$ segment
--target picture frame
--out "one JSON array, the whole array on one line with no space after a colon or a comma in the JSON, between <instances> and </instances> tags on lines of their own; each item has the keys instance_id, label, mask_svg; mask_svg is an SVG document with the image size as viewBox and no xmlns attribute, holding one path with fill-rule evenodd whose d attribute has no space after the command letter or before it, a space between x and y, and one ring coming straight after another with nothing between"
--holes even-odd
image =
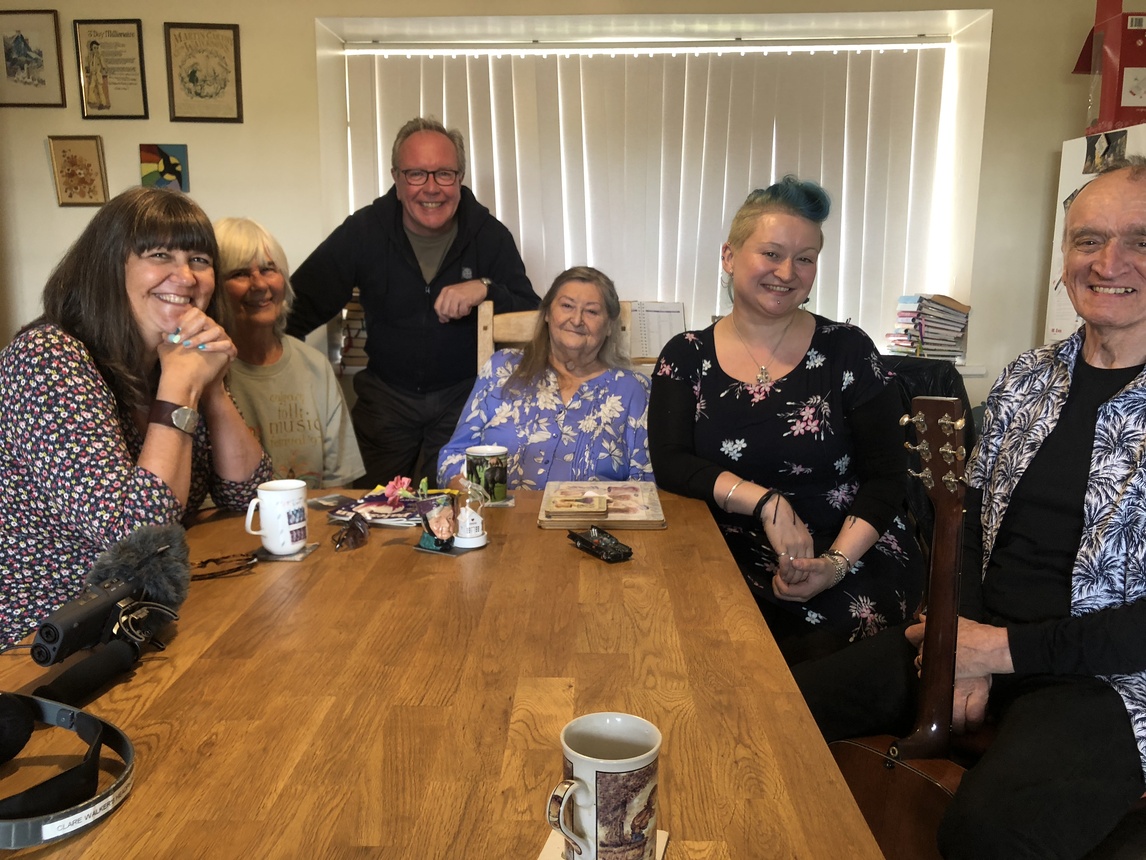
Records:
<instances>
[{"instance_id":1,"label":"picture frame","mask_svg":"<svg viewBox=\"0 0 1146 860\"><path fill-rule=\"evenodd\" d=\"M73 21L82 114L84 119L145 119L149 117L143 56L142 24L140 19L90 19Z\"/></svg>"},{"instance_id":2,"label":"picture frame","mask_svg":"<svg viewBox=\"0 0 1146 860\"><path fill-rule=\"evenodd\" d=\"M58 16L56 10L23 10L19 11L0 11L0 37L4 58L4 68L0 78L0 107L66 107Z\"/></svg>"},{"instance_id":3,"label":"picture frame","mask_svg":"<svg viewBox=\"0 0 1146 860\"><path fill-rule=\"evenodd\" d=\"M166 50L170 120L190 122L243 122L239 25L230 24L164 23Z\"/></svg>"},{"instance_id":4,"label":"picture frame","mask_svg":"<svg viewBox=\"0 0 1146 860\"><path fill-rule=\"evenodd\" d=\"M92 136L69 135L48 137L54 183L59 206L100 206L109 200L107 177L101 137Z\"/></svg>"}]
</instances>

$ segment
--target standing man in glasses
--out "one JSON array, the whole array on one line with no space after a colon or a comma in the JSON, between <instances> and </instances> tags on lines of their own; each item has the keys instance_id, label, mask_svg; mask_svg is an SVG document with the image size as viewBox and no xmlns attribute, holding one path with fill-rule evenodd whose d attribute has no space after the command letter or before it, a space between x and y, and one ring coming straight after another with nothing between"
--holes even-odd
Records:
<instances>
[{"instance_id":1,"label":"standing man in glasses","mask_svg":"<svg viewBox=\"0 0 1146 860\"><path fill-rule=\"evenodd\" d=\"M351 414L367 473L360 486L382 485L396 476L412 477L415 486L425 476L434 485L439 449L450 437L476 378L477 331L476 306L489 298L498 313L535 309L539 303L511 233L461 184L465 174L465 150L461 133L434 120L418 117L401 127L392 147L392 189L346 219L300 266L291 280L297 296L287 323L287 333L301 338L339 313L357 285L365 315L368 366L353 378L357 400Z\"/></svg>"}]
</instances>

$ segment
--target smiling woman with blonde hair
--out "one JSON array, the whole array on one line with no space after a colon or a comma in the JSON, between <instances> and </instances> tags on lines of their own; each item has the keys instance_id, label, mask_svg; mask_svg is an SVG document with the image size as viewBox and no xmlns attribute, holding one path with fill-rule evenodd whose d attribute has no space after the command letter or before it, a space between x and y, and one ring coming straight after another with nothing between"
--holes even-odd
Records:
<instances>
[{"instance_id":1,"label":"smiling woman with blonde hair","mask_svg":"<svg viewBox=\"0 0 1146 860\"><path fill-rule=\"evenodd\" d=\"M560 273L542 301L533 337L523 350L498 350L482 370L450 443L442 448L438 473L439 487L459 480L467 446L500 445L509 449L509 488L541 489L550 480L652 480L647 447L648 379L626 368L628 359L616 340L621 306L612 280L598 270L583 265Z\"/></svg>"},{"instance_id":2,"label":"smiling woman with blonde hair","mask_svg":"<svg viewBox=\"0 0 1146 860\"><path fill-rule=\"evenodd\" d=\"M248 218L225 218L215 223L223 285L220 300L220 318L239 351L227 377L231 392L245 420L272 457L276 477L302 479L312 488L348 486L365 471L341 389L327 357L303 342L284 334L286 318L293 298L286 255L278 241L263 226Z\"/></svg>"}]
</instances>

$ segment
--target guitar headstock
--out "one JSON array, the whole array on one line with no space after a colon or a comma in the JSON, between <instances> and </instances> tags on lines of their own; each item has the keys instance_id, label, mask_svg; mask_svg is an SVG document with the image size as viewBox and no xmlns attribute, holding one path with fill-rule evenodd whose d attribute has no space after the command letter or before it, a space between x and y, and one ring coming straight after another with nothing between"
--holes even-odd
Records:
<instances>
[{"instance_id":1,"label":"guitar headstock","mask_svg":"<svg viewBox=\"0 0 1146 860\"><path fill-rule=\"evenodd\" d=\"M965 490L964 478L966 454L964 429L966 420L962 403L958 398L921 396L912 399L912 415L905 415L900 420L901 425L912 424L919 442L915 445L905 442L907 448L916 452L922 463L922 471L910 473L921 480L938 515L949 512L961 514Z\"/></svg>"}]
</instances>

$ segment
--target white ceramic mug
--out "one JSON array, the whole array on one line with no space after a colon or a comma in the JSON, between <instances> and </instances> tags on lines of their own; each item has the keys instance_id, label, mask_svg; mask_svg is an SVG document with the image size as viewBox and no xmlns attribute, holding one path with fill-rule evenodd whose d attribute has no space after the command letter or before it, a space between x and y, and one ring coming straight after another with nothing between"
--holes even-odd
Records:
<instances>
[{"instance_id":1,"label":"white ceramic mug","mask_svg":"<svg viewBox=\"0 0 1146 860\"><path fill-rule=\"evenodd\" d=\"M307 540L307 485L303 480L281 479L260 483L256 497L249 502L245 526L247 533L260 536L263 547L269 552L276 555L289 555L305 547ZM260 530L253 529L253 518L257 509L260 515Z\"/></svg>"},{"instance_id":2,"label":"white ceramic mug","mask_svg":"<svg viewBox=\"0 0 1146 860\"><path fill-rule=\"evenodd\" d=\"M552 790L547 809L548 822L566 839L563 855L566 860L652 860L656 858L658 761L662 735L653 724L637 716L623 713L604 712L584 715L569 722L560 733L564 759L564 779Z\"/></svg>"},{"instance_id":3,"label":"white ceramic mug","mask_svg":"<svg viewBox=\"0 0 1146 860\"><path fill-rule=\"evenodd\" d=\"M483 487L493 502L504 501L507 497L508 463L508 450L505 446L495 445L480 445L466 448L465 454L466 460L463 475L469 480Z\"/></svg>"}]
</instances>

